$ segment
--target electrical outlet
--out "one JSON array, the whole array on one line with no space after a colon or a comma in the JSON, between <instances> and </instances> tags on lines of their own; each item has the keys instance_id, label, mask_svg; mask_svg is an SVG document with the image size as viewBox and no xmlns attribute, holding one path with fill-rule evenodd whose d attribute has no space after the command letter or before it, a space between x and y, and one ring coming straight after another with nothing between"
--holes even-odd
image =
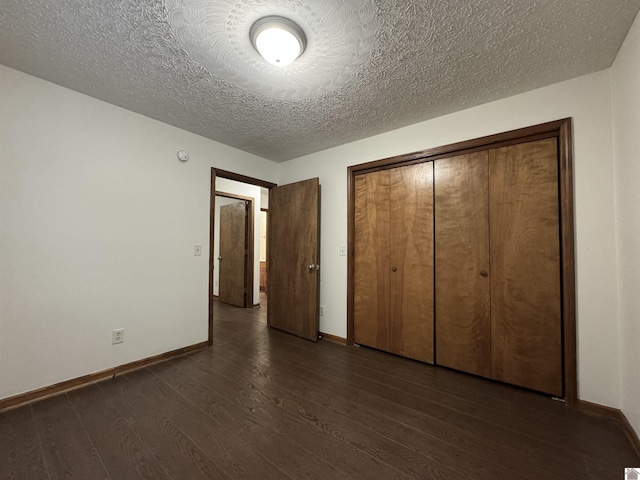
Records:
<instances>
[{"instance_id":1,"label":"electrical outlet","mask_svg":"<svg viewBox=\"0 0 640 480\"><path fill-rule=\"evenodd\" d=\"M112 333L112 343L113 345L121 343L123 343L124 339L124 330L125 329L122 328L118 329L114 329Z\"/></svg>"},{"instance_id":2,"label":"electrical outlet","mask_svg":"<svg viewBox=\"0 0 640 480\"><path fill-rule=\"evenodd\" d=\"M197 244L199 245L194 245L194 256L201 256L202 252L202 245Z\"/></svg>"},{"instance_id":3,"label":"electrical outlet","mask_svg":"<svg viewBox=\"0 0 640 480\"><path fill-rule=\"evenodd\" d=\"M319 308L319 314L320 316L324 316L325 311L325 307L324 305L320 305Z\"/></svg>"}]
</instances>

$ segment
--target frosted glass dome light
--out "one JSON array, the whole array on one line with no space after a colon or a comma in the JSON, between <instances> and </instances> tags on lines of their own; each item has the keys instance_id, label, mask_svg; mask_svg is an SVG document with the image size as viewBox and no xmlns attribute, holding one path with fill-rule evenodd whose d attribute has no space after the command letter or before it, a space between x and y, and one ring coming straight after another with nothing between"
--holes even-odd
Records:
<instances>
[{"instance_id":1,"label":"frosted glass dome light","mask_svg":"<svg viewBox=\"0 0 640 480\"><path fill-rule=\"evenodd\" d=\"M295 23L283 17L271 16L264 17L255 22L251 28L250 35L252 43L256 49L266 61L275 66L282 67L289 65L294 61L304 52L306 45L306 38L302 29Z\"/></svg>"}]
</instances>

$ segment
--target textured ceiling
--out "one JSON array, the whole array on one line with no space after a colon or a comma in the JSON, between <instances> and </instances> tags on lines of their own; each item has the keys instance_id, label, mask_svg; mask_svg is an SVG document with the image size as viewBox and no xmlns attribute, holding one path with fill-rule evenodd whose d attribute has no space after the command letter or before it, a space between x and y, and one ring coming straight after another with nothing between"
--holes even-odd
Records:
<instances>
[{"instance_id":1,"label":"textured ceiling","mask_svg":"<svg viewBox=\"0 0 640 480\"><path fill-rule=\"evenodd\" d=\"M0 0L0 63L246 151L279 162L487 102L609 67L640 6L640 0L343 0ZM248 31L254 20L273 13L293 19L307 32L308 48L296 63L281 70L266 64L251 47Z\"/></svg>"}]
</instances>

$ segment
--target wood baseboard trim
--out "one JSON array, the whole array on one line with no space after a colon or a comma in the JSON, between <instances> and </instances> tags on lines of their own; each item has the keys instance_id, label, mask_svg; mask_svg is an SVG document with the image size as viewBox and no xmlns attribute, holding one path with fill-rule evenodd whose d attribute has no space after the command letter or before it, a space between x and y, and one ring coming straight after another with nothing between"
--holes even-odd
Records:
<instances>
[{"instance_id":1,"label":"wood baseboard trim","mask_svg":"<svg viewBox=\"0 0 640 480\"><path fill-rule=\"evenodd\" d=\"M253 306L253 308L260 308L261 306L261 304L259 303L254 303Z\"/></svg>"},{"instance_id":2,"label":"wood baseboard trim","mask_svg":"<svg viewBox=\"0 0 640 480\"><path fill-rule=\"evenodd\" d=\"M634 450L637 455L640 456L640 438L628 420L626 416L621 410L605 406L582 400L578 400L577 408L587 413L588 413L609 418L618 422L622 427Z\"/></svg>"},{"instance_id":3,"label":"wood baseboard trim","mask_svg":"<svg viewBox=\"0 0 640 480\"><path fill-rule=\"evenodd\" d=\"M202 342L197 344L192 345L125 364L65 381L0 400L0 412L7 410L63 393L91 384L99 382L129 372L143 368L150 365L158 363L206 348L208 347L208 342Z\"/></svg>"},{"instance_id":4,"label":"wood baseboard trim","mask_svg":"<svg viewBox=\"0 0 640 480\"><path fill-rule=\"evenodd\" d=\"M634 449L637 456L640 457L640 439L637 432L634 429L622 411L620 411L620 421L624 429L626 434Z\"/></svg>"},{"instance_id":5,"label":"wood baseboard trim","mask_svg":"<svg viewBox=\"0 0 640 480\"><path fill-rule=\"evenodd\" d=\"M335 343L343 345L347 345L347 339L342 337L337 336L321 332L319 332L319 337L325 340Z\"/></svg>"}]
</instances>

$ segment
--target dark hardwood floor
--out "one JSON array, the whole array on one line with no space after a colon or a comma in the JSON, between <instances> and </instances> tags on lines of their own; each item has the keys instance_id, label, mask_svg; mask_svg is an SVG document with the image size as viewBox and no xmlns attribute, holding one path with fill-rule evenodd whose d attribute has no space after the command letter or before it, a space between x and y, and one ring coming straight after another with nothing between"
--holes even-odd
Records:
<instances>
[{"instance_id":1,"label":"dark hardwood floor","mask_svg":"<svg viewBox=\"0 0 640 480\"><path fill-rule=\"evenodd\" d=\"M287 479L528 479L563 480L577 478L595 480L623 478L624 467L640 464L621 428L613 420L587 415L544 396L364 348L346 347L321 340L316 344L267 328L265 298L261 309L244 309L218 304L215 311L214 347L0 414L0 479L9 479Z\"/></svg>"}]
</instances>

